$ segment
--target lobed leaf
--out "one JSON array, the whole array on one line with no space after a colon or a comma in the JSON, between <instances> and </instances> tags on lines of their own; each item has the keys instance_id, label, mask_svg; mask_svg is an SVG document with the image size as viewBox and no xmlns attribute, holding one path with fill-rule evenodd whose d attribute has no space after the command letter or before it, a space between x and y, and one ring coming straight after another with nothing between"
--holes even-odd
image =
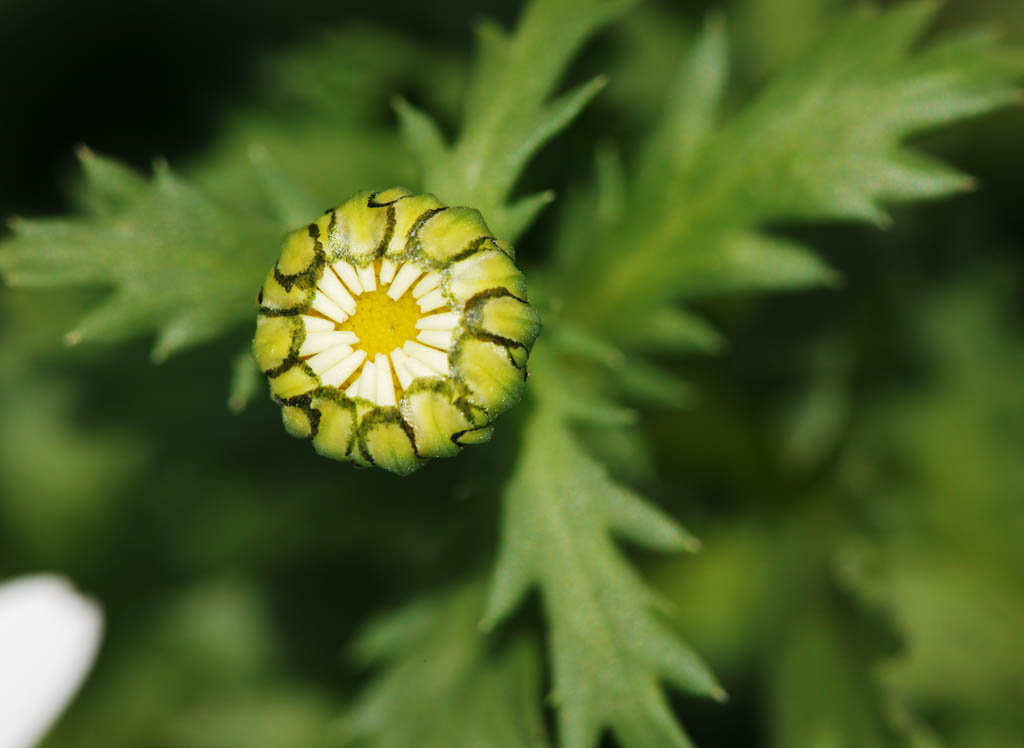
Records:
<instances>
[{"instance_id":1,"label":"lobed leaf","mask_svg":"<svg viewBox=\"0 0 1024 748\"><path fill-rule=\"evenodd\" d=\"M500 748L542 748L549 745L539 707L539 654L528 638L518 637L500 646L486 640L478 628L483 596L482 584L470 582L409 604L401 610L370 625L356 642L355 653L364 663L378 665L382 669L342 719L342 743L346 746L372 745L381 748L444 748L485 745Z\"/></svg>"},{"instance_id":2,"label":"lobed leaf","mask_svg":"<svg viewBox=\"0 0 1024 748\"><path fill-rule=\"evenodd\" d=\"M87 284L113 287L113 293L86 315L64 339L71 345L87 340L120 341L139 334L156 334L153 356L157 361L187 347L209 340L249 318L255 305L253 291L272 259L278 228L258 215L246 215L224 209L208 196L160 164L153 179L148 182L113 161L84 150L79 154L89 187L85 193L93 214L77 219L20 219L13 222L14 236L0 245L0 270L7 282L14 286L39 287Z\"/></svg>"},{"instance_id":3,"label":"lobed leaf","mask_svg":"<svg viewBox=\"0 0 1024 748\"><path fill-rule=\"evenodd\" d=\"M631 5L631 0L537 0L528 5L513 36L487 22L478 31L479 56L475 74L465 104L465 115L458 139L447 146L437 125L425 114L403 101L396 105L404 139L421 167L425 190L437 194L445 203L472 205L480 209L498 235L513 241L551 198L545 192L508 206L509 194L527 163L545 143L566 127L606 83L603 78L595 78L555 98L550 97L570 60L589 37Z\"/></svg>"},{"instance_id":4,"label":"lobed leaf","mask_svg":"<svg viewBox=\"0 0 1024 748\"><path fill-rule=\"evenodd\" d=\"M564 290L567 307L576 318L624 340L653 310L671 300L698 294L834 283L835 275L802 246L763 234L764 226L782 221L859 220L887 226L886 204L941 197L972 187L973 181L953 169L904 145L911 135L1014 103L1020 96L1014 84L1024 72L1024 57L997 47L990 34L968 33L938 42L920 52L912 49L939 6L929 0L918 0L883 11L859 8L837 24L833 31L788 66L751 104L722 125L716 119L727 59L720 23L712 20L691 53L669 107L629 188L625 219L591 245L585 259L563 275L573 280Z\"/></svg>"},{"instance_id":5,"label":"lobed leaf","mask_svg":"<svg viewBox=\"0 0 1024 748\"><path fill-rule=\"evenodd\" d=\"M673 716L659 684L662 679L695 693L722 699L724 693L700 658L653 614L655 598L617 548L612 537L617 535L652 549L667 551L696 550L697 541L667 516L609 479L604 469L584 451L570 431L560 389L550 380L549 360L535 348L534 390L539 402L526 423L524 451L506 489L501 547L485 616L485 626L493 627L516 607L531 587L539 588L547 617L554 683L553 702L557 707L561 743L568 748L585 748L596 744L603 729L610 728L626 747L691 745Z\"/></svg>"}]
</instances>

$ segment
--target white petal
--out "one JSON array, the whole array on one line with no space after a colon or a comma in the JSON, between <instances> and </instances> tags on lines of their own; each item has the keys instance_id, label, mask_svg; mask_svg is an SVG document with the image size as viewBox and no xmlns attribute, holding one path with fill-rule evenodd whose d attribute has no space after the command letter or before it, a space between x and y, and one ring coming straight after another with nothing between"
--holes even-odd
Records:
<instances>
[{"instance_id":1,"label":"white petal","mask_svg":"<svg viewBox=\"0 0 1024 748\"><path fill-rule=\"evenodd\" d=\"M331 320L302 314L301 318L307 333L314 332L333 331L335 328L335 323Z\"/></svg>"},{"instance_id":2,"label":"white petal","mask_svg":"<svg viewBox=\"0 0 1024 748\"><path fill-rule=\"evenodd\" d=\"M378 353L375 358L376 384L376 394L375 401L382 406L396 406L393 380L389 361L386 355Z\"/></svg>"},{"instance_id":3,"label":"white petal","mask_svg":"<svg viewBox=\"0 0 1024 748\"><path fill-rule=\"evenodd\" d=\"M320 375L322 383L327 386L333 386L337 387L344 383L353 372L362 364L366 357L365 351L361 350L356 350L347 357Z\"/></svg>"},{"instance_id":4,"label":"white petal","mask_svg":"<svg viewBox=\"0 0 1024 748\"><path fill-rule=\"evenodd\" d=\"M4 748L30 748L38 743L69 702L92 665L99 645L103 626L102 612L95 602L81 596L62 578L49 575L34 575L15 579L0 586L0 745Z\"/></svg>"},{"instance_id":5,"label":"white petal","mask_svg":"<svg viewBox=\"0 0 1024 748\"><path fill-rule=\"evenodd\" d=\"M345 391L345 393L348 397L353 398L357 396L362 385L362 375L361 373Z\"/></svg>"},{"instance_id":6,"label":"white petal","mask_svg":"<svg viewBox=\"0 0 1024 748\"><path fill-rule=\"evenodd\" d=\"M443 376L429 366L414 358L408 357L404 360L404 364L411 374L413 379L422 378L438 378Z\"/></svg>"},{"instance_id":7,"label":"white petal","mask_svg":"<svg viewBox=\"0 0 1024 748\"><path fill-rule=\"evenodd\" d=\"M440 288L436 288L431 291L416 301L424 313L441 307L448 304Z\"/></svg>"},{"instance_id":8,"label":"white petal","mask_svg":"<svg viewBox=\"0 0 1024 748\"><path fill-rule=\"evenodd\" d=\"M356 269L357 274L364 291L372 291L376 289L375 271L374 266L371 264L364 267L360 267Z\"/></svg>"},{"instance_id":9,"label":"white petal","mask_svg":"<svg viewBox=\"0 0 1024 748\"><path fill-rule=\"evenodd\" d=\"M345 321L349 315L343 310L322 291L318 289L313 299L312 306L315 310L327 317L339 323Z\"/></svg>"},{"instance_id":10,"label":"white petal","mask_svg":"<svg viewBox=\"0 0 1024 748\"><path fill-rule=\"evenodd\" d=\"M394 280L391 284L389 289L387 295L394 300L398 300L408 289L411 284L418 278L422 271L419 267L412 263L405 263L398 271Z\"/></svg>"},{"instance_id":11,"label":"white petal","mask_svg":"<svg viewBox=\"0 0 1024 748\"><path fill-rule=\"evenodd\" d=\"M309 358L306 362L318 376L321 375L335 365L350 355L353 351L352 347L346 344L338 344L324 350Z\"/></svg>"},{"instance_id":12,"label":"white petal","mask_svg":"<svg viewBox=\"0 0 1024 748\"><path fill-rule=\"evenodd\" d=\"M325 294L349 315L355 314L356 305L355 301L342 284L337 275L328 267L324 272L318 286Z\"/></svg>"},{"instance_id":13,"label":"white petal","mask_svg":"<svg viewBox=\"0 0 1024 748\"><path fill-rule=\"evenodd\" d=\"M352 331L331 331L329 332L318 332L308 333L299 350L299 356L311 356L339 344L353 344L358 342L358 337Z\"/></svg>"},{"instance_id":14,"label":"white petal","mask_svg":"<svg viewBox=\"0 0 1024 748\"><path fill-rule=\"evenodd\" d=\"M389 259L383 259L381 264L380 275L380 282L382 286L385 286L391 282L395 276L398 267Z\"/></svg>"},{"instance_id":15,"label":"white petal","mask_svg":"<svg viewBox=\"0 0 1024 748\"><path fill-rule=\"evenodd\" d=\"M449 369L448 354L412 341L407 341L403 347L404 352L411 358L419 361L442 375L447 375Z\"/></svg>"},{"instance_id":16,"label":"white petal","mask_svg":"<svg viewBox=\"0 0 1024 748\"><path fill-rule=\"evenodd\" d=\"M427 345L444 350L448 350L452 342L452 335L450 331L436 330L423 330L417 336L417 340Z\"/></svg>"},{"instance_id":17,"label":"white petal","mask_svg":"<svg viewBox=\"0 0 1024 748\"><path fill-rule=\"evenodd\" d=\"M397 348L389 354L396 374L399 380L400 385L403 390L408 388L412 381L413 377L411 373L406 366L407 357L400 348Z\"/></svg>"},{"instance_id":18,"label":"white petal","mask_svg":"<svg viewBox=\"0 0 1024 748\"><path fill-rule=\"evenodd\" d=\"M418 320L415 325L417 329L426 330L451 330L457 325L459 318L458 312L446 312L423 317Z\"/></svg>"},{"instance_id":19,"label":"white petal","mask_svg":"<svg viewBox=\"0 0 1024 748\"><path fill-rule=\"evenodd\" d=\"M437 272L430 272L417 284L412 293L414 298L418 298L422 296L435 288L439 285L440 277Z\"/></svg>"},{"instance_id":20,"label":"white petal","mask_svg":"<svg viewBox=\"0 0 1024 748\"><path fill-rule=\"evenodd\" d=\"M371 401L376 402L375 395L376 397L377 382L376 377L375 364L368 361L363 368L360 387L358 391L358 396Z\"/></svg>"},{"instance_id":21,"label":"white petal","mask_svg":"<svg viewBox=\"0 0 1024 748\"><path fill-rule=\"evenodd\" d=\"M344 261L339 261L331 267L355 296L361 294L364 290L354 267L350 264Z\"/></svg>"}]
</instances>

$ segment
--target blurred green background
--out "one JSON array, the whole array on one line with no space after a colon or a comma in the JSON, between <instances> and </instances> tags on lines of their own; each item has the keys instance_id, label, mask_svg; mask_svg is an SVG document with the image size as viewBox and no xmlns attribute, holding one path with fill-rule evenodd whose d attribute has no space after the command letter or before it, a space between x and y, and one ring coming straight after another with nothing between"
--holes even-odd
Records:
<instances>
[{"instance_id":1,"label":"blurred green background","mask_svg":"<svg viewBox=\"0 0 1024 748\"><path fill-rule=\"evenodd\" d=\"M702 538L704 550L694 557L636 557L675 605L672 620L718 674L732 699L724 706L680 697L673 703L699 746L900 746L892 727L914 723L915 746L1024 746L1024 234L1024 113L1016 109L930 136L921 143L979 179L979 190L952 201L897 210L892 231L842 225L788 229L811 242L846 279L841 289L709 302L702 308L729 340L721 355L673 363L694 385L695 402L686 412L645 412L639 428L653 459L604 432L590 441L622 480L640 486ZM238 415L225 406L232 363L251 329L153 367L145 343L65 349L60 338L100 291L0 291L0 576L43 570L61 571L102 602L110 621L101 658L85 688L47 746L323 746L372 671L350 648L354 634L376 616L492 565L501 483L514 450L514 415L490 446L428 465L411 481L332 464L282 433L277 410L261 396ZM390 98L399 93L453 125L466 81L474 23L484 16L512 25L518 2L350 4L321 2L6 2L0 3L0 214L60 213L76 205L74 146L81 143L144 168L159 154L202 182L242 194L252 188L231 164L254 143L263 143L332 205L356 189L408 181L414 172L395 134ZM737 97L755 88L821 32L840 0L644 3L584 50L570 77L605 72L611 85L532 165L523 184L571 193L590 173L594 142L617 142L627 154L658 108L686 41L709 10L725 12L736 37ZM1024 5L1018 0L959 0L941 11L939 27L995 22L1015 42L1024 43ZM517 245L526 267L547 255L560 208L557 201ZM324 100L315 82L325 74L346 97ZM521 625L539 631L540 615L528 609ZM348 132L325 126L344 119Z\"/></svg>"}]
</instances>

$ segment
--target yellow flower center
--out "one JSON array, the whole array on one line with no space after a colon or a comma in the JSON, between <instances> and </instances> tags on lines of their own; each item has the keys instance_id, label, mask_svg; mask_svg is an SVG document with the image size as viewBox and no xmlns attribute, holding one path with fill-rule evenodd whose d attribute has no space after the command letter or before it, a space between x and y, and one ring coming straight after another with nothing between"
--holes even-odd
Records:
<instances>
[{"instance_id":1,"label":"yellow flower center","mask_svg":"<svg viewBox=\"0 0 1024 748\"><path fill-rule=\"evenodd\" d=\"M378 353L389 354L395 349L404 346L406 342L415 340L419 331L415 325L424 315L411 295L403 295L396 301L388 297L385 289L379 288L356 297L356 312L337 328L352 332L359 338L358 347L365 351L369 360L373 360Z\"/></svg>"},{"instance_id":2,"label":"yellow flower center","mask_svg":"<svg viewBox=\"0 0 1024 748\"><path fill-rule=\"evenodd\" d=\"M448 354L459 315L449 310L438 272L427 272L411 261L398 266L385 260L360 268L341 260L324 269L313 299L311 313L302 317L306 335L298 354L325 385L342 388L350 397L360 397L382 406L395 406L405 388L417 377L448 377L450 368Z\"/></svg>"}]
</instances>

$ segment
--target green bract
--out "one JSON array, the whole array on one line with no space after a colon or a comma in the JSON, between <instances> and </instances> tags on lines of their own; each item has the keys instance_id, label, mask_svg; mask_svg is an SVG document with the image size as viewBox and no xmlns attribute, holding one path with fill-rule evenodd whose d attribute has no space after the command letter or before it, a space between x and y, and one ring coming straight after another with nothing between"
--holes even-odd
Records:
<instances>
[{"instance_id":1,"label":"green bract","mask_svg":"<svg viewBox=\"0 0 1024 748\"><path fill-rule=\"evenodd\" d=\"M493 237L478 210L445 206L433 195L414 195L401 187L361 194L286 237L280 258L263 285L253 351L259 366L268 377L273 398L281 405L286 429L295 436L311 439L319 454L407 475L432 457L451 457L464 446L489 440L492 420L519 400L525 379L527 358L541 327L538 315L528 303L524 276L514 264L512 246Z\"/></svg>"}]
</instances>

